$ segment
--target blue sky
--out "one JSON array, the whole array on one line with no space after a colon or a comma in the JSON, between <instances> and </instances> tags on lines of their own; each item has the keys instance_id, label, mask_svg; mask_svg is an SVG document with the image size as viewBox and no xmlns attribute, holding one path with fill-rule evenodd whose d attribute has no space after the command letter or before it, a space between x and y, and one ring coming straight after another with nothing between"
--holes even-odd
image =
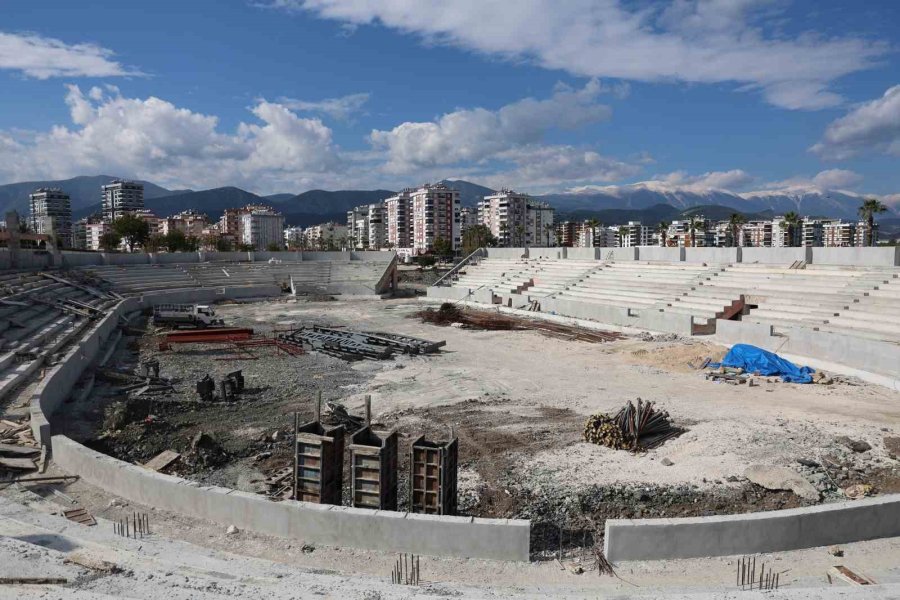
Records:
<instances>
[{"instance_id":1,"label":"blue sky","mask_svg":"<svg viewBox=\"0 0 900 600\"><path fill-rule=\"evenodd\" d=\"M405 186L448 176L540 193L657 179L667 185L742 190L814 185L881 194L894 203L900 190L900 86L900 62L897 55L900 3L787 0L585 0L520 2L404 0L314 0L90 2L3 0L0 7L0 182L101 173L144 178L167 186L200 188L233 185L260 192Z\"/></svg>"}]
</instances>

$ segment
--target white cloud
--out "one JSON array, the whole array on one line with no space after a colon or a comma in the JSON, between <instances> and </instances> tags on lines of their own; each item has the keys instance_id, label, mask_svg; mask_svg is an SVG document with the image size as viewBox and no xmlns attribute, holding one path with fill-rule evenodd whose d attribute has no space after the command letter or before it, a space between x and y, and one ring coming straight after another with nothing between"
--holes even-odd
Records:
<instances>
[{"instance_id":1,"label":"white cloud","mask_svg":"<svg viewBox=\"0 0 900 600\"><path fill-rule=\"evenodd\" d=\"M709 189L732 190L742 188L753 182L754 178L744 170L738 169L709 172L697 175L690 175L684 170L656 176L652 179L677 187L704 191Z\"/></svg>"},{"instance_id":2,"label":"white cloud","mask_svg":"<svg viewBox=\"0 0 900 600\"><path fill-rule=\"evenodd\" d=\"M811 151L827 159L843 160L867 151L880 152L900 157L900 84L888 89L882 97L860 105L852 110L846 115L829 124L820 142L811 147Z\"/></svg>"},{"instance_id":3,"label":"white cloud","mask_svg":"<svg viewBox=\"0 0 900 600\"><path fill-rule=\"evenodd\" d=\"M784 10L789 2L774 0L676 0L654 3L613 0L519 0L513 8L507 0L383 0L377 3L361 0L273 0L268 6L295 11L305 11L350 25L378 24L423 38L428 43L443 43L506 59L526 59L548 69L561 69L578 76L613 78L650 82L735 83L742 89L759 89L769 103L789 109L816 109L841 103L840 96L828 88L839 77L869 68L890 49L887 44L848 35L827 36L813 32L788 36L781 32L788 18Z\"/></svg>"},{"instance_id":4,"label":"white cloud","mask_svg":"<svg viewBox=\"0 0 900 600\"><path fill-rule=\"evenodd\" d=\"M575 90L561 85L549 99L543 100L528 98L506 105L495 111L482 108L456 110L430 122L405 122L389 131L374 130L369 137L373 146L388 153L388 170L397 173L409 172L425 167L456 164L467 161L482 161L508 150L540 142L546 133L554 129L573 129L609 118L611 108L594 101L605 90L598 81L592 80L583 89Z\"/></svg>"},{"instance_id":5,"label":"white cloud","mask_svg":"<svg viewBox=\"0 0 900 600\"><path fill-rule=\"evenodd\" d=\"M831 169L820 172L812 178L812 183L817 186L827 189L843 189L852 188L862 182L863 177L857 173L849 170L839 169Z\"/></svg>"},{"instance_id":6,"label":"white cloud","mask_svg":"<svg viewBox=\"0 0 900 600\"><path fill-rule=\"evenodd\" d=\"M310 112L324 114L338 120L345 121L363 109L362 108L370 98L370 93L358 93L336 98L331 98L318 101L307 101L283 97L278 99L279 103L292 110L303 112Z\"/></svg>"},{"instance_id":7,"label":"white cloud","mask_svg":"<svg viewBox=\"0 0 900 600\"><path fill-rule=\"evenodd\" d=\"M510 150L499 154L498 159L512 163L513 167L479 178L487 185L496 189L503 187L513 187L535 191L559 190L562 185L589 182L612 182L633 177L641 171L640 166L602 155L593 150L564 145L539 146L535 145Z\"/></svg>"},{"instance_id":8,"label":"white cloud","mask_svg":"<svg viewBox=\"0 0 900 600\"><path fill-rule=\"evenodd\" d=\"M142 75L139 71L125 67L120 63L114 60L112 51L94 44L84 43L69 45L57 39L42 36L32 33L10 33L0 32L0 70L4 69L18 71L29 77L44 79L55 77L94 77L135 76Z\"/></svg>"},{"instance_id":9,"label":"white cloud","mask_svg":"<svg viewBox=\"0 0 900 600\"><path fill-rule=\"evenodd\" d=\"M332 142L331 130L319 120L300 118L282 105L261 101L250 109L257 122L241 123L233 134L220 131L217 117L191 111L155 97L140 99L122 97L115 88L93 88L85 95L78 86L70 85L66 96L73 126L56 126L48 131L33 134L27 140L16 140L0 131L0 172L6 170L10 179L64 178L87 173L108 173L146 178L162 185L215 187L230 184L243 185L260 190L275 189L284 184L291 190L309 184L332 184L342 162Z\"/></svg>"}]
</instances>

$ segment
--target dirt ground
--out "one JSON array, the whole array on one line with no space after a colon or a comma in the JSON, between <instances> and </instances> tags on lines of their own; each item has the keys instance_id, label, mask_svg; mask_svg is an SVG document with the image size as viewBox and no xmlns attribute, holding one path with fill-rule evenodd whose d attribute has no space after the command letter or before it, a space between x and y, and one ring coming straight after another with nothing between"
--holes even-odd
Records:
<instances>
[{"instance_id":1,"label":"dirt ground","mask_svg":"<svg viewBox=\"0 0 900 600\"><path fill-rule=\"evenodd\" d=\"M636 337L599 344L565 340L530 331L477 331L424 324L411 316L424 305L416 300L349 300L313 302L290 301L222 305L217 310L230 326L252 326L256 331L312 323L388 331L448 342L439 354L352 363L314 353L293 357L270 348L257 348L239 361L231 347L185 346L161 353L153 336L125 339L116 367L132 370L139 359L159 358L162 376L172 379L175 393L130 401L113 384L99 379L91 398L67 424L68 433L99 450L133 462L144 462L167 448L181 453L183 458L167 471L200 481L264 493L263 479L290 463L290 434L294 411L311 420L317 391L361 416L365 395L372 395L374 424L400 431L400 509L406 506L407 445L421 433L438 440L454 435L460 438L459 505L465 515L532 518L535 555L558 548L560 534L576 545L591 544L607 518L685 516L788 508L808 503L788 491L767 491L744 479L744 469L755 464L791 467L813 483L826 501L844 499L841 489L853 483L872 483L875 493L899 490L898 465L882 442L900 430L900 393L869 384L797 385L759 379L755 387L711 383L689 365L722 357L725 348L676 336ZM627 400L655 401L686 432L656 449L634 454L582 442L583 421L596 412L614 412ZM237 403L204 403L198 399L193 383L208 372L216 378L237 368L243 369L247 390ZM201 431L216 442L211 452L198 452L192 445ZM840 436L872 445L867 452L852 452Z\"/></svg>"}]
</instances>

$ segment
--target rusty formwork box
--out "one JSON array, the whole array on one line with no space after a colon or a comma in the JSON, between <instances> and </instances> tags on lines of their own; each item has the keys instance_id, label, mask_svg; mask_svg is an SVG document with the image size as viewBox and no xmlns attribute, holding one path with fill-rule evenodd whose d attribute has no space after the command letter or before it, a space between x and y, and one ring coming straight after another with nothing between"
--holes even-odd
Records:
<instances>
[{"instance_id":1,"label":"rusty formwork box","mask_svg":"<svg viewBox=\"0 0 900 600\"><path fill-rule=\"evenodd\" d=\"M410 492L409 500L410 512L441 515L455 515L457 508L457 482L458 442L456 438L444 443L432 442L421 436L412 443L410 449Z\"/></svg>"},{"instance_id":2,"label":"rusty formwork box","mask_svg":"<svg viewBox=\"0 0 900 600\"><path fill-rule=\"evenodd\" d=\"M342 490L345 430L343 425L327 427L317 420L298 426L296 438L296 499L314 503L342 505Z\"/></svg>"},{"instance_id":3,"label":"rusty formwork box","mask_svg":"<svg viewBox=\"0 0 900 600\"><path fill-rule=\"evenodd\" d=\"M362 508L393 510L397 509L398 432L376 431L367 426L352 434L350 446L352 506Z\"/></svg>"}]
</instances>

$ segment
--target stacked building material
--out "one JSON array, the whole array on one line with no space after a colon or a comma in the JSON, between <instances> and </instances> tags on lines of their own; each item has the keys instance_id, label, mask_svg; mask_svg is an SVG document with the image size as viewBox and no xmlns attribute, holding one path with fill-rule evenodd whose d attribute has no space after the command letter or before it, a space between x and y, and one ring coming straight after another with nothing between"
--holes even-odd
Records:
<instances>
[{"instance_id":1,"label":"stacked building material","mask_svg":"<svg viewBox=\"0 0 900 600\"><path fill-rule=\"evenodd\" d=\"M653 402L643 402L639 397L636 405L630 401L613 416L598 414L589 417L585 424L584 437L586 441L615 449L644 450L654 448L671 438L681 434L683 430L672 425L669 414L654 407Z\"/></svg>"},{"instance_id":2,"label":"stacked building material","mask_svg":"<svg viewBox=\"0 0 900 600\"><path fill-rule=\"evenodd\" d=\"M411 354L429 353L436 352L445 342L435 342L412 337L386 333L364 332L346 329L339 329L316 326L304 327L289 333L278 335L284 343L306 345L317 351L348 360L355 360L364 358L383 359L389 358L396 352Z\"/></svg>"}]
</instances>

